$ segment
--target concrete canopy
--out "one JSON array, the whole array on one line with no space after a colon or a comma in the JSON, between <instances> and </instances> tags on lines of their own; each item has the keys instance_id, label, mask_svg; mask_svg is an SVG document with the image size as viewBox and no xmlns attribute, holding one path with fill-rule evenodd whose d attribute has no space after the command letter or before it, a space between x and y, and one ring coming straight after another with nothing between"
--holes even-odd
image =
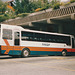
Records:
<instances>
[{"instance_id":1,"label":"concrete canopy","mask_svg":"<svg viewBox=\"0 0 75 75\"><path fill-rule=\"evenodd\" d=\"M61 33L65 33L75 35L75 3L72 4L67 7L61 8L62 9L52 10L51 9L49 10L50 9L43 11L39 12L30 14L29 16L22 18L13 19L8 21L3 22L3 23L11 25L19 25L29 29L39 30L46 31L57 32Z\"/></svg>"}]
</instances>

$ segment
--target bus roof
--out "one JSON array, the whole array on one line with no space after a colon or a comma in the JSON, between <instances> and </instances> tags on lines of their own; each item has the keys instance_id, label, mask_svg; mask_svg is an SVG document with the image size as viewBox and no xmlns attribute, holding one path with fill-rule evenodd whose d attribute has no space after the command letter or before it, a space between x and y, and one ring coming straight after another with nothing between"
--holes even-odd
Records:
<instances>
[{"instance_id":1,"label":"bus roof","mask_svg":"<svg viewBox=\"0 0 75 75\"><path fill-rule=\"evenodd\" d=\"M25 31L30 32L41 33L46 34L59 35L64 36L68 36L75 37L72 35L59 33L50 32L40 31L34 30L26 29L20 26L10 25L5 24L1 24L2 27L4 28L16 30Z\"/></svg>"}]
</instances>

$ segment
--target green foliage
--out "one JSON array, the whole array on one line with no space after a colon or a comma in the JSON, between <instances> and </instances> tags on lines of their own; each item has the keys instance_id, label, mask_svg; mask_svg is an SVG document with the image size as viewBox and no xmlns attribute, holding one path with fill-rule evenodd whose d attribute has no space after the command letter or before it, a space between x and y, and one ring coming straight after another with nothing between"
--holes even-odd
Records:
<instances>
[{"instance_id":1,"label":"green foliage","mask_svg":"<svg viewBox=\"0 0 75 75\"><path fill-rule=\"evenodd\" d=\"M14 6L15 12L16 14L21 13L23 8L22 9L21 4L19 0L15 0L14 4L16 5Z\"/></svg>"},{"instance_id":2,"label":"green foliage","mask_svg":"<svg viewBox=\"0 0 75 75\"><path fill-rule=\"evenodd\" d=\"M60 4L59 3L55 3L57 4L54 4L53 9L59 9L60 8Z\"/></svg>"},{"instance_id":3,"label":"green foliage","mask_svg":"<svg viewBox=\"0 0 75 75\"><path fill-rule=\"evenodd\" d=\"M4 14L5 17L9 17L9 15L8 14Z\"/></svg>"},{"instance_id":4,"label":"green foliage","mask_svg":"<svg viewBox=\"0 0 75 75\"><path fill-rule=\"evenodd\" d=\"M14 7L16 14L24 13L28 13L33 12L36 10L34 9L41 8L48 8L48 0L44 0L40 1L42 0L34 1L33 2L29 0L24 0L18 1L20 0L15 0L15 6Z\"/></svg>"},{"instance_id":5,"label":"green foliage","mask_svg":"<svg viewBox=\"0 0 75 75\"><path fill-rule=\"evenodd\" d=\"M71 3L75 2L75 0L70 0L70 4Z\"/></svg>"},{"instance_id":6,"label":"green foliage","mask_svg":"<svg viewBox=\"0 0 75 75\"><path fill-rule=\"evenodd\" d=\"M10 18L14 19L18 16L13 16Z\"/></svg>"},{"instance_id":7,"label":"green foliage","mask_svg":"<svg viewBox=\"0 0 75 75\"><path fill-rule=\"evenodd\" d=\"M63 5L65 6L70 4L70 2L69 2L68 2Z\"/></svg>"},{"instance_id":8,"label":"green foliage","mask_svg":"<svg viewBox=\"0 0 75 75\"><path fill-rule=\"evenodd\" d=\"M51 5L49 4L48 3L45 7L46 9L51 8Z\"/></svg>"},{"instance_id":9,"label":"green foliage","mask_svg":"<svg viewBox=\"0 0 75 75\"><path fill-rule=\"evenodd\" d=\"M29 5L30 5L29 0L24 0L18 1L20 0L15 0L14 4L15 4L14 8L17 15L18 14L23 13L30 12L31 9Z\"/></svg>"},{"instance_id":10,"label":"green foliage","mask_svg":"<svg viewBox=\"0 0 75 75\"><path fill-rule=\"evenodd\" d=\"M0 22L5 21L6 19L8 19L8 16L6 14L4 14L6 10L6 5L8 4L4 3L0 0ZM4 14L4 15L3 14Z\"/></svg>"},{"instance_id":11,"label":"green foliage","mask_svg":"<svg viewBox=\"0 0 75 75\"><path fill-rule=\"evenodd\" d=\"M75 2L75 0L69 0L71 1L64 4L65 6Z\"/></svg>"},{"instance_id":12,"label":"green foliage","mask_svg":"<svg viewBox=\"0 0 75 75\"><path fill-rule=\"evenodd\" d=\"M70 0L71 3L75 2L75 0Z\"/></svg>"},{"instance_id":13,"label":"green foliage","mask_svg":"<svg viewBox=\"0 0 75 75\"><path fill-rule=\"evenodd\" d=\"M4 15L0 15L0 22L4 21L5 19L6 18L2 16Z\"/></svg>"},{"instance_id":14,"label":"green foliage","mask_svg":"<svg viewBox=\"0 0 75 75\"><path fill-rule=\"evenodd\" d=\"M57 9L61 7L59 7L60 5L61 4L56 1L58 0L51 0L53 1L49 3L48 0L39 0L35 1L37 0L32 1L28 0L15 0L14 2L14 6L15 12L14 12L11 10L6 8L7 4L8 3L4 3L0 0L0 22L4 21L11 18L13 19L17 17L24 17L28 15L29 13L33 13L36 9L40 8L40 10L38 11L40 11L53 7L53 9ZM73 0L72 1L73 3ZM4 15L3 16L3 14L4 14ZM74 0L74 1L75 1L75 0Z\"/></svg>"},{"instance_id":15,"label":"green foliage","mask_svg":"<svg viewBox=\"0 0 75 75\"><path fill-rule=\"evenodd\" d=\"M6 6L7 4L2 2L1 0L0 1L0 13L4 14L6 10Z\"/></svg>"},{"instance_id":16,"label":"green foliage","mask_svg":"<svg viewBox=\"0 0 75 75\"><path fill-rule=\"evenodd\" d=\"M18 14L17 17L24 17L30 14L28 13L20 13L22 14Z\"/></svg>"},{"instance_id":17,"label":"green foliage","mask_svg":"<svg viewBox=\"0 0 75 75\"><path fill-rule=\"evenodd\" d=\"M7 15L0 15L0 22L2 22L8 19Z\"/></svg>"},{"instance_id":18,"label":"green foliage","mask_svg":"<svg viewBox=\"0 0 75 75\"><path fill-rule=\"evenodd\" d=\"M36 1L30 3L31 11L33 11L34 13L35 9L43 7L42 6L42 4L40 0L36 2Z\"/></svg>"},{"instance_id":19,"label":"green foliage","mask_svg":"<svg viewBox=\"0 0 75 75\"><path fill-rule=\"evenodd\" d=\"M51 5L47 5L47 6L40 8L40 11L45 10L51 7L49 6Z\"/></svg>"},{"instance_id":20,"label":"green foliage","mask_svg":"<svg viewBox=\"0 0 75 75\"><path fill-rule=\"evenodd\" d=\"M48 2L48 0L41 0L42 6L43 7L47 6Z\"/></svg>"}]
</instances>

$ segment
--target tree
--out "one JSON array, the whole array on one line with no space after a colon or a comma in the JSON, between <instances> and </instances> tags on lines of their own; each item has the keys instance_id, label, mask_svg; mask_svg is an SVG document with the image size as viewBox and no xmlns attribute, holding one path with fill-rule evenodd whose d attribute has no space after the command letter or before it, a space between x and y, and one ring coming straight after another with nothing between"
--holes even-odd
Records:
<instances>
[{"instance_id":1,"label":"tree","mask_svg":"<svg viewBox=\"0 0 75 75\"><path fill-rule=\"evenodd\" d=\"M54 4L53 9L59 9L60 8L60 4L59 3L55 3L57 4Z\"/></svg>"},{"instance_id":2,"label":"tree","mask_svg":"<svg viewBox=\"0 0 75 75\"><path fill-rule=\"evenodd\" d=\"M33 11L38 8L41 8L42 6L41 0L35 1L26 0L22 0L18 1L20 0L15 0L14 4L15 4L14 8L16 13L18 14L21 13L29 13Z\"/></svg>"},{"instance_id":3,"label":"tree","mask_svg":"<svg viewBox=\"0 0 75 75\"><path fill-rule=\"evenodd\" d=\"M23 12L29 12L29 0L22 0L21 3L22 9L23 7Z\"/></svg>"},{"instance_id":4,"label":"tree","mask_svg":"<svg viewBox=\"0 0 75 75\"><path fill-rule=\"evenodd\" d=\"M21 2L19 0L15 0L14 4L14 8L17 15L18 14L22 12Z\"/></svg>"},{"instance_id":5,"label":"tree","mask_svg":"<svg viewBox=\"0 0 75 75\"><path fill-rule=\"evenodd\" d=\"M6 10L6 6L7 4L2 2L1 0L0 1L0 13L4 14Z\"/></svg>"},{"instance_id":6,"label":"tree","mask_svg":"<svg viewBox=\"0 0 75 75\"><path fill-rule=\"evenodd\" d=\"M14 5L15 3L14 9L15 9L17 14L22 13L30 12L29 11L29 0L15 0Z\"/></svg>"},{"instance_id":7,"label":"tree","mask_svg":"<svg viewBox=\"0 0 75 75\"><path fill-rule=\"evenodd\" d=\"M43 7L42 6L42 2L39 0L37 1L30 2L30 5L29 5L31 9L30 11L34 11L35 9Z\"/></svg>"},{"instance_id":8,"label":"tree","mask_svg":"<svg viewBox=\"0 0 75 75\"><path fill-rule=\"evenodd\" d=\"M71 3L75 2L75 0L70 0Z\"/></svg>"}]
</instances>

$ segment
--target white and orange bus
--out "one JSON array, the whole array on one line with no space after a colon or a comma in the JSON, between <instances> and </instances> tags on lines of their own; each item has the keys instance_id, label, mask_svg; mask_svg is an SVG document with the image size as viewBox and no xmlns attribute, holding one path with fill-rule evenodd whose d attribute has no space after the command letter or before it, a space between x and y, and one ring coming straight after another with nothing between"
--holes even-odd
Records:
<instances>
[{"instance_id":1,"label":"white and orange bus","mask_svg":"<svg viewBox=\"0 0 75 75\"><path fill-rule=\"evenodd\" d=\"M0 54L7 54L12 56L19 55L23 57L28 57L30 55L62 55L64 56L69 55L73 55L71 54L75 55L75 48L74 50L75 46L74 48L75 43L74 40L74 36L70 35L56 33L46 32L31 30L25 29L19 26L15 26L3 24L1 24L0 27Z\"/></svg>"}]
</instances>

